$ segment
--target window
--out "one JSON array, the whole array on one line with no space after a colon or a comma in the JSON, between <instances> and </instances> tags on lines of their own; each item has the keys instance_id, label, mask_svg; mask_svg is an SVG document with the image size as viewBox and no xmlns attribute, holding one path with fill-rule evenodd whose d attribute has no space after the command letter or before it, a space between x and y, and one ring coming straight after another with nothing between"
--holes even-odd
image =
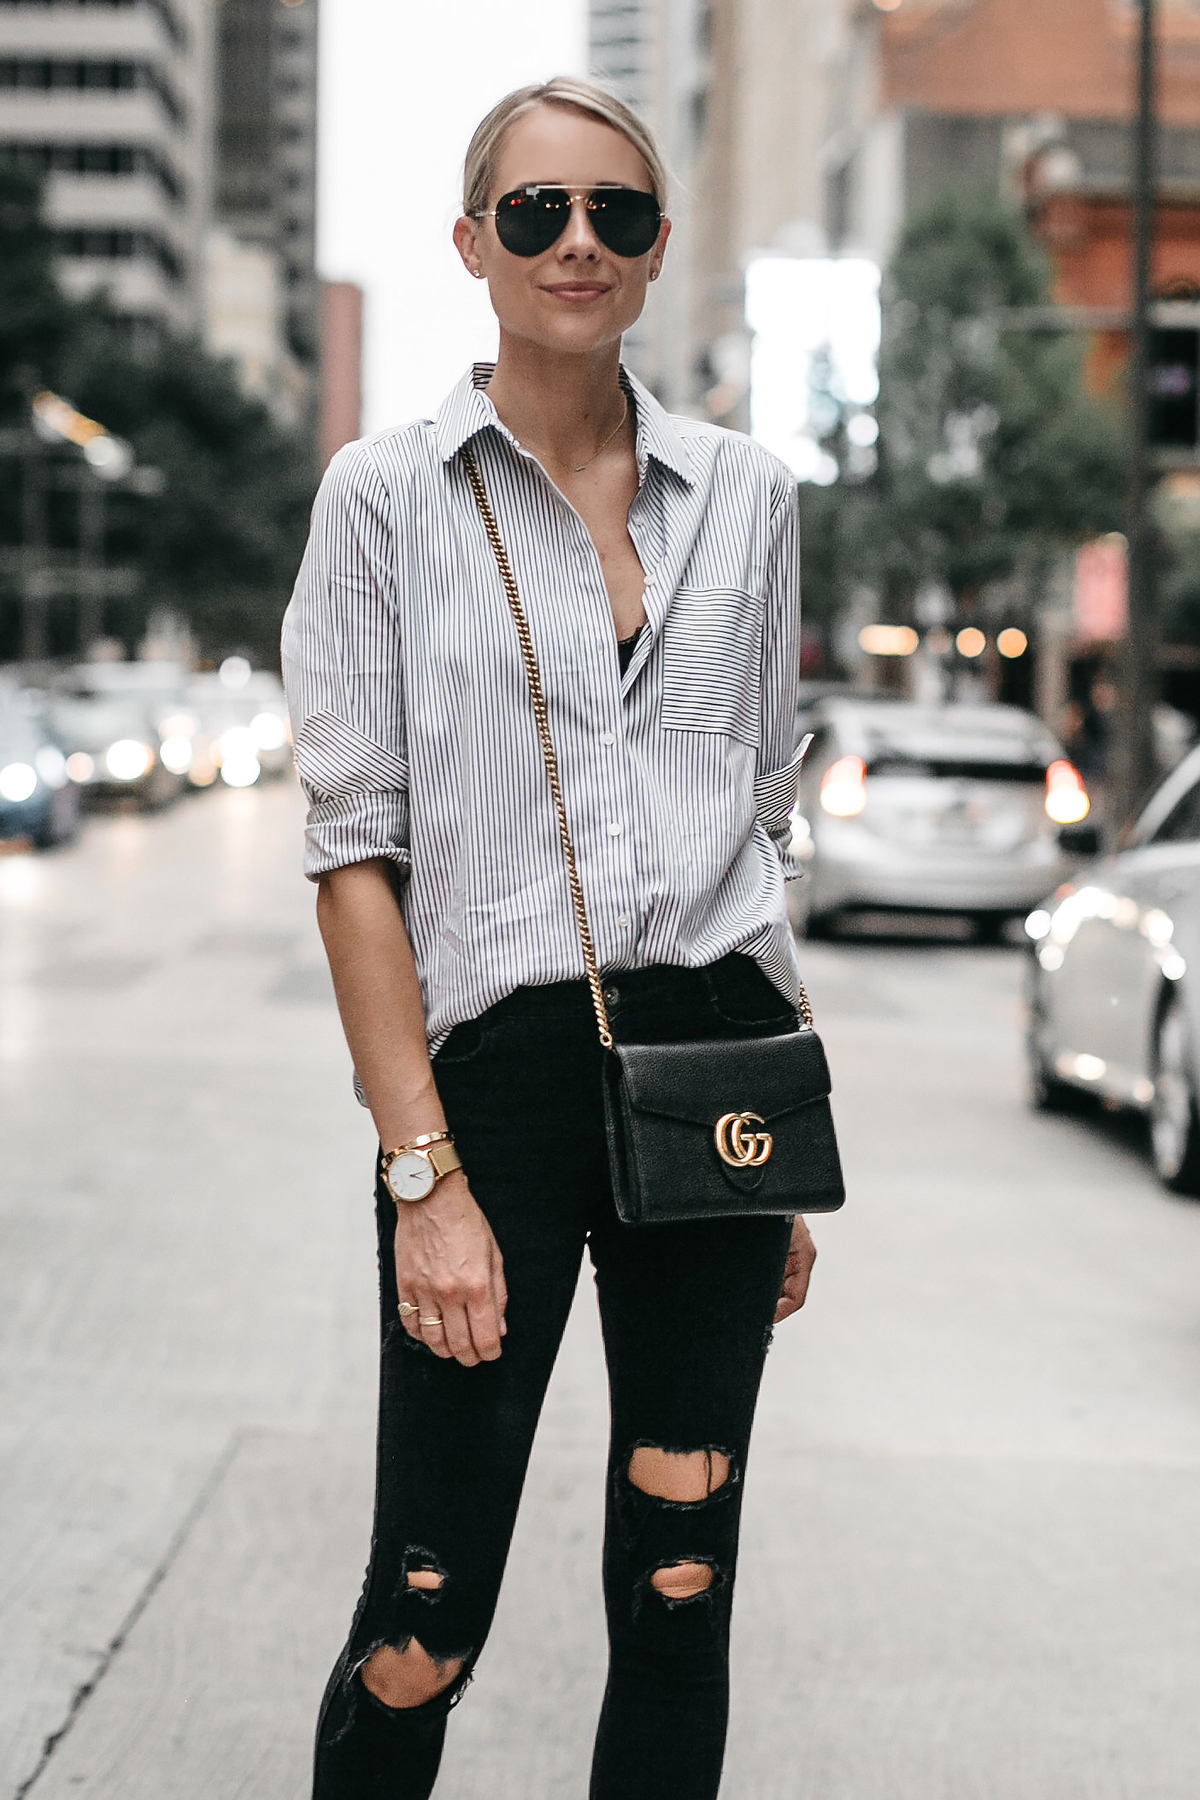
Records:
<instances>
[{"instance_id":1,"label":"window","mask_svg":"<svg viewBox=\"0 0 1200 1800\"><path fill-rule=\"evenodd\" d=\"M160 69L153 64L123 59L76 59L0 58L0 89L76 90L125 91L145 89L154 93L173 122L181 125L185 117L184 107Z\"/></svg>"},{"instance_id":2,"label":"window","mask_svg":"<svg viewBox=\"0 0 1200 1800\"><path fill-rule=\"evenodd\" d=\"M1200 840L1200 780L1198 780L1177 802L1151 839L1155 843L1190 842Z\"/></svg>"}]
</instances>

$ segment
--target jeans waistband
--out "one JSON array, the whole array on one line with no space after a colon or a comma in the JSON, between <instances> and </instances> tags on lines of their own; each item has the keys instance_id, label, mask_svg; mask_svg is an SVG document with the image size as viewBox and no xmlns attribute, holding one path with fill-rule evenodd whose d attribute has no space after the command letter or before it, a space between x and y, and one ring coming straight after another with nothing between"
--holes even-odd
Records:
<instances>
[{"instance_id":1,"label":"jeans waistband","mask_svg":"<svg viewBox=\"0 0 1200 1800\"><path fill-rule=\"evenodd\" d=\"M613 1014L624 1006L650 1000L667 1005L705 1000L713 995L715 982L730 984L742 979L759 984L763 978L757 964L750 958L735 952L706 967L694 968L663 964L638 969L602 973L602 983L606 1004ZM487 1009L486 1019L532 1019L592 1017L592 1006L588 981L582 979L518 988Z\"/></svg>"}]
</instances>

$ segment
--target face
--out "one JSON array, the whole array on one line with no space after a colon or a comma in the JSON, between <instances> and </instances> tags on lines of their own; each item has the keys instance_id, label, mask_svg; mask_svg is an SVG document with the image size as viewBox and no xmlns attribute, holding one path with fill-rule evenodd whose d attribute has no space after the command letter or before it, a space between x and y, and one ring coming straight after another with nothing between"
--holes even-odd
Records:
<instances>
[{"instance_id":1,"label":"face","mask_svg":"<svg viewBox=\"0 0 1200 1800\"><path fill-rule=\"evenodd\" d=\"M543 254L526 258L507 252L497 237L494 218L458 220L454 240L468 270L484 274L502 331L553 351L585 355L617 341L642 312L648 279L660 269L670 224L664 220L652 250L638 258L619 257L598 241L582 205L575 204L563 235ZM601 122L560 106L540 106L515 121L504 141L488 206L509 191L531 184L562 186L571 193L615 183L649 192L653 187L646 165L635 147L619 132Z\"/></svg>"}]
</instances>

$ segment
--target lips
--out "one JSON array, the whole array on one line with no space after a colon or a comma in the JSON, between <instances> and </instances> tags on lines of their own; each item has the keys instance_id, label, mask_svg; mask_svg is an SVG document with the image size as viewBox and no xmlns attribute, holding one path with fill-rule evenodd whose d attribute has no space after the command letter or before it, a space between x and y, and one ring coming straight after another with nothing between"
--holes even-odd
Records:
<instances>
[{"instance_id":1,"label":"lips","mask_svg":"<svg viewBox=\"0 0 1200 1800\"><path fill-rule=\"evenodd\" d=\"M580 302L595 299L610 291L608 284L580 282L560 284L546 287L545 291L561 299Z\"/></svg>"}]
</instances>

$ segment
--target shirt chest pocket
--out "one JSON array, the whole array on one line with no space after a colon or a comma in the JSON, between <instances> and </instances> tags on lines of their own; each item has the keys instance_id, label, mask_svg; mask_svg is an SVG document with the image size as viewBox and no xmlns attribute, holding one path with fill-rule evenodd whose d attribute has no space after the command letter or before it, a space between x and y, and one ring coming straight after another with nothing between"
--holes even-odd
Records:
<instances>
[{"instance_id":1,"label":"shirt chest pocket","mask_svg":"<svg viewBox=\"0 0 1200 1800\"><path fill-rule=\"evenodd\" d=\"M746 591L731 587L678 589L662 626L662 725L665 730L716 733L757 748L760 735L761 690L762 600Z\"/></svg>"}]
</instances>

